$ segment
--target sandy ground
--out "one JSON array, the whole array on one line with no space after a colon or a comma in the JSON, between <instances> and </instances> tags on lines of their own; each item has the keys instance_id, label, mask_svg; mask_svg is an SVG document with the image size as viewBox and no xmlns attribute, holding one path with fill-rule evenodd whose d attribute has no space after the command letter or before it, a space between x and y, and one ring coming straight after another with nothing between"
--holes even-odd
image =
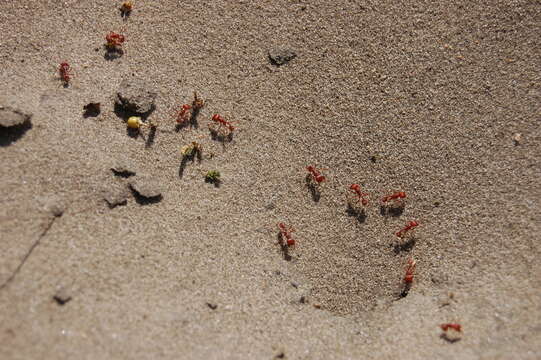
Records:
<instances>
[{"instance_id":1,"label":"sandy ground","mask_svg":"<svg viewBox=\"0 0 541 360\"><path fill-rule=\"evenodd\" d=\"M137 1L129 19L121 19L116 1L0 1L0 104L32 113L32 127L13 142L1 128L0 287L0 358L5 359L157 359L541 359L540 160L541 156L540 75L541 3L537 1L315 1ZM156 108L149 119L160 123L152 146L127 135L125 122L112 111L119 82L128 77L139 77L158 89ZM139 174L148 174L163 185L163 201L141 206L130 196L126 205L109 209L102 193L126 186L127 179L115 177L109 167L119 161L131 162ZM189 101L194 89L208 102L199 117L199 127L176 131L170 110ZM345 191L351 183L361 183L373 201L363 222L346 212ZM226 114L239 122L232 141L224 145L211 139L207 126L213 113ZM377 200L389 190L406 190L409 199L401 217L381 216ZM304 184L306 165L328 168L320 200L316 203ZM420 223L414 248L394 252L395 232L412 219ZM125 55L112 61L104 59L104 36L112 30L126 34ZM297 244L287 261L276 243L278 221L294 225ZM203 162L188 164L179 178L180 146L196 140L204 146ZM266 52L275 46L293 49L298 56L282 67L271 66ZM406 262L412 256L417 262L415 281L407 296L400 297ZM462 339L453 343L441 337L440 323L457 322L463 326ZM70 86L63 89L55 71L61 61L68 61L75 72ZM90 101L102 103L102 113L96 118L82 118L82 107ZM202 171L219 169L223 183L217 188L203 181ZM62 292L72 299L62 306L52 298ZM49 208L56 204L65 207L61 217L54 217ZM516 133L523 134L519 143L512 141Z\"/></svg>"}]
</instances>

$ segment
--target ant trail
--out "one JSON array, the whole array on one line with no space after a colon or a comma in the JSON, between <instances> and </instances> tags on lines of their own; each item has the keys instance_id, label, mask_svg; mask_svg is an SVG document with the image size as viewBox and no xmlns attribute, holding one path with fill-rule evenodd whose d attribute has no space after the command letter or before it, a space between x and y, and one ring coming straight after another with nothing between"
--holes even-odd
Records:
<instances>
[{"instance_id":1,"label":"ant trail","mask_svg":"<svg viewBox=\"0 0 541 360\"><path fill-rule=\"evenodd\" d=\"M0 291L9 285L20 271L34 250L40 243L42 239L48 232L51 228L53 224L58 217L59 216L53 216L49 221L46 227L39 237L36 239L27 252L17 267L3 284L0 285Z\"/></svg>"}]
</instances>

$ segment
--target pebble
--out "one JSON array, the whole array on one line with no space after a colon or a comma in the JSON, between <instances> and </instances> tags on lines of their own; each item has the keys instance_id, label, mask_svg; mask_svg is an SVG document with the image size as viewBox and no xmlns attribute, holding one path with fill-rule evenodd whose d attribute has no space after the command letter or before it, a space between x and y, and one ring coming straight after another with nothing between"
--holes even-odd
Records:
<instances>
[{"instance_id":1,"label":"pebble","mask_svg":"<svg viewBox=\"0 0 541 360\"><path fill-rule=\"evenodd\" d=\"M60 288L62 289L59 289L53 297L53 298L57 303L59 305L64 305L72 299L71 295L69 293L65 288Z\"/></svg>"},{"instance_id":2,"label":"pebble","mask_svg":"<svg viewBox=\"0 0 541 360\"><path fill-rule=\"evenodd\" d=\"M140 176L142 177L137 177L130 181L129 184L130 188L142 197L151 200L156 200L162 197L162 188L160 184L150 176Z\"/></svg>"},{"instance_id":3,"label":"pebble","mask_svg":"<svg viewBox=\"0 0 541 360\"><path fill-rule=\"evenodd\" d=\"M270 50L269 49L268 54L269 58L272 64L276 66L280 66L285 64L294 59L297 55L293 50L286 48L274 48Z\"/></svg>"},{"instance_id":4,"label":"pebble","mask_svg":"<svg viewBox=\"0 0 541 360\"><path fill-rule=\"evenodd\" d=\"M23 125L30 124L31 120L32 114L26 114L16 109L10 107L6 107L0 106L0 126L5 127L10 127Z\"/></svg>"},{"instance_id":5,"label":"pebble","mask_svg":"<svg viewBox=\"0 0 541 360\"><path fill-rule=\"evenodd\" d=\"M109 206L109 208L113 208L117 206L127 204L127 199L129 195L128 189L123 186L113 186L105 189L103 193L103 197Z\"/></svg>"},{"instance_id":6,"label":"pebble","mask_svg":"<svg viewBox=\"0 0 541 360\"><path fill-rule=\"evenodd\" d=\"M140 114L144 114L149 112L155 108L154 102L158 92L147 82L141 79L126 79L121 82L117 95L116 104L121 107L125 111Z\"/></svg>"}]
</instances>

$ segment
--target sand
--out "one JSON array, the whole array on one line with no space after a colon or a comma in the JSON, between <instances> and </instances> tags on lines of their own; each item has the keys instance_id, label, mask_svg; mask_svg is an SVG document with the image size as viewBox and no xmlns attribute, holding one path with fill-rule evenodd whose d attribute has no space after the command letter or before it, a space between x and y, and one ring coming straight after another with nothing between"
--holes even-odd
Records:
<instances>
[{"instance_id":1,"label":"sand","mask_svg":"<svg viewBox=\"0 0 541 360\"><path fill-rule=\"evenodd\" d=\"M0 286L0 358L155 359L541 359L540 160L540 2L532 1L399 2L395 1L137 1L129 19L121 19L117 1L1 1L0 6L0 104L33 114L32 127L15 139L1 128ZM152 145L144 137L131 137L112 106L122 79L139 77L157 89L156 109L148 119L159 123ZM163 187L162 201L142 205L128 192L125 205L109 208L103 193L126 190L129 179L115 176L109 168L119 162L129 162L138 175L150 177ZM171 111L190 100L194 90L206 101L196 126L176 131ZM372 200L364 220L347 214L347 187L360 183ZM231 143L212 140L207 127L214 112L238 121ZM400 216L382 216L377 202L391 189L408 193L406 208ZM306 165L324 167L327 180L316 203L305 185ZM104 37L110 31L122 32L127 37L122 58L105 60ZM419 221L415 246L395 253L396 233L409 220ZM294 225L296 245L286 260L277 242L278 222ZM203 160L187 163L180 178L181 147L193 141L203 144ZM280 67L271 64L267 55L272 48L291 49L298 56ZM400 297L407 259L417 260L414 283L406 296ZM439 324L459 322L464 330L459 342L445 340ZM65 60L74 68L71 84L65 89L57 77L57 66ZM222 179L219 188L203 181L203 172L219 169ZM100 116L82 118L84 104L101 102Z\"/></svg>"}]
</instances>

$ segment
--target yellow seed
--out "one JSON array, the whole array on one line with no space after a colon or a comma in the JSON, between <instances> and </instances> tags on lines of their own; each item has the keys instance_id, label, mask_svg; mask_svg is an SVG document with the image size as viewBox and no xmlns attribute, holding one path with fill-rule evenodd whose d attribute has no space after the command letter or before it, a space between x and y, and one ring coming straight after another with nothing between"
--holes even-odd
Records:
<instances>
[{"instance_id":1,"label":"yellow seed","mask_svg":"<svg viewBox=\"0 0 541 360\"><path fill-rule=\"evenodd\" d=\"M127 121L127 125L129 128L138 129L140 128L143 123L142 124L141 118L136 116L131 116L133 117L129 117Z\"/></svg>"}]
</instances>

